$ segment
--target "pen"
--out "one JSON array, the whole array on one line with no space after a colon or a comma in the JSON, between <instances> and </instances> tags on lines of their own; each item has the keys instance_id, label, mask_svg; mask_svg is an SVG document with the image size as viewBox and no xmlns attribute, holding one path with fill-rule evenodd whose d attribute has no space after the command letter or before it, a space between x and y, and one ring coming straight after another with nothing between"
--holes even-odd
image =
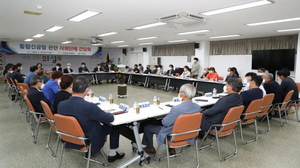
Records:
<instances>
[{"instance_id":1,"label":"pen","mask_svg":"<svg viewBox=\"0 0 300 168\"><path fill-rule=\"evenodd\" d=\"M159 108L163 110L165 110L161 107L157 107Z\"/></svg>"}]
</instances>

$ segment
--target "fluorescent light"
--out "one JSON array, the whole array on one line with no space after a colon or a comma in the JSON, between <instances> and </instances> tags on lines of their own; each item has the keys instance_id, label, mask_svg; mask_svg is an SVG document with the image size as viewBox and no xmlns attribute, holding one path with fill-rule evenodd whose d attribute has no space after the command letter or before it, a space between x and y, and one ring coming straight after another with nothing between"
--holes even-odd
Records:
<instances>
[{"instance_id":1,"label":"fluorescent light","mask_svg":"<svg viewBox=\"0 0 300 168\"><path fill-rule=\"evenodd\" d=\"M128 47L130 45L118 45L120 46L116 46L119 47Z\"/></svg>"},{"instance_id":2,"label":"fluorescent light","mask_svg":"<svg viewBox=\"0 0 300 168\"><path fill-rule=\"evenodd\" d=\"M44 31L50 32L54 32L63 28L65 27L59 26L54 26Z\"/></svg>"},{"instance_id":3,"label":"fluorescent light","mask_svg":"<svg viewBox=\"0 0 300 168\"><path fill-rule=\"evenodd\" d=\"M33 41L33 39L25 39L24 41L28 42Z\"/></svg>"},{"instance_id":4,"label":"fluorescent light","mask_svg":"<svg viewBox=\"0 0 300 168\"><path fill-rule=\"evenodd\" d=\"M79 22L94 16L99 14L102 12L97 11L85 10L87 11L83 11L83 12L78 14L75 16L68 19L66 20L70 21Z\"/></svg>"},{"instance_id":5,"label":"fluorescent light","mask_svg":"<svg viewBox=\"0 0 300 168\"><path fill-rule=\"evenodd\" d=\"M61 42L61 44L68 44L73 42L71 41L64 41L66 42Z\"/></svg>"},{"instance_id":6,"label":"fluorescent light","mask_svg":"<svg viewBox=\"0 0 300 168\"><path fill-rule=\"evenodd\" d=\"M32 37L36 38L39 38L44 36L46 34L37 34Z\"/></svg>"},{"instance_id":7,"label":"fluorescent light","mask_svg":"<svg viewBox=\"0 0 300 168\"><path fill-rule=\"evenodd\" d=\"M150 39L159 38L155 36L152 37L148 37L138 38L135 40L146 40Z\"/></svg>"},{"instance_id":8,"label":"fluorescent light","mask_svg":"<svg viewBox=\"0 0 300 168\"><path fill-rule=\"evenodd\" d=\"M278 32L283 32L296 31L300 31L300 28L297 28L293 29L288 29L276 30Z\"/></svg>"},{"instance_id":9,"label":"fluorescent light","mask_svg":"<svg viewBox=\"0 0 300 168\"><path fill-rule=\"evenodd\" d=\"M292 18L286 19L276 20L263 22L253 23L247 24L245 25L251 26L255 26L269 24L280 23L285 22L296 21L300 20L300 17L296 17L298 18Z\"/></svg>"},{"instance_id":10,"label":"fluorescent light","mask_svg":"<svg viewBox=\"0 0 300 168\"><path fill-rule=\"evenodd\" d=\"M243 9L259 6L270 4L272 3L271 1L267 0L259 0L261 1L257 1L244 4L234 6L221 9L211 11L200 13L200 14L208 16L217 14L229 12Z\"/></svg>"},{"instance_id":11,"label":"fluorescent light","mask_svg":"<svg viewBox=\"0 0 300 168\"><path fill-rule=\"evenodd\" d=\"M168 23L160 22L155 22L157 23L153 23L145 25L134 27L131 29L139 29L137 30L142 29L153 27L158 26L159 26L167 24Z\"/></svg>"},{"instance_id":12,"label":"fluorescent light","mask_svg":"<svg viewBox=\"0 0 300 168\"><path fill-rule=\"evenodd\" d=\"M153 43L140 43L137 45L151 45L155 43Z\"/></svg>"},{"instance_id":13,"label":"fluorescent light","mask_svg":"<svg viewBox=\"0 0 300 168\"><path fill-rule=\"evenodd\" d=\"M122 43L126 41L115 41L113 42L109 42L112 43Z\"/></svg>"},{"instance_id":14,"label":"fluorescent light","mask_svg":"<svg viewBox=\"0 0 300 168\"><path fill-rule=\"evenodd\" d=\"M99 44L101 43L97 44L91 44L94 46L99 46L104 44Z\"/></svg>"},{"instance_id":15,"label":"fluorescent light","mask_svg":"<svg viewBox=\"0 0 300 168\"><path fill-rule=\"evenodd\" d=\"M212 39L217 38L224 38L235 37L242 36L239 34L235 34L237 35L230 35L218 36L208 37L210 38L214 38Z\"/></svg>"},{"instance_id":16,"label":"fluorescent light","mask_svg":"<svg viewBox=\"0 0 300 168\"><path fill-rule=\"evenodd\" d=\"M109 32L107 33L97 35L102 37L111 35L118 34L118 32Z\"/></svg>"},{"instance_id":17,"label":"fluorescent light","mask_svg":"<svg viewBox=\"0 0 300 168\"><path fill-rule=\"evenodd\" d=\"M174 42L179 42L190 41L185 39L183 40L176 40L166 41L171 43Z\"/></svg>"},{"instance_id":18,"label":"fluorescent light","mask_svg":"<svg viewBox=\"0 0 300 168\"><path fill-rule=\"evenodd\" d=\"M187 32L175 33L178 35L182 35L193 34L198 33L209 32L212 30L196 30L198 31L193 31Z\"/></svg>"}]
</instances>

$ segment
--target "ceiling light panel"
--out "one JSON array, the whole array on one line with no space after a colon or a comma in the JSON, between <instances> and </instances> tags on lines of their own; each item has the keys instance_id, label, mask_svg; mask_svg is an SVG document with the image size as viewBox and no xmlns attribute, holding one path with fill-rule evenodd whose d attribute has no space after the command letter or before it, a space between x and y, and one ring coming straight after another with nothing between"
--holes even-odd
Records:
<instances>
[{"instance_id":1,"label":"ceiling light panel","mask_svg":"<svg viewBox=\"0 0 300 168\"><path fill-rule=\"evenodd\" d=\"M97 35L98 36L102 37L112 35L118 34L118 32L107 32L109 33L105 33Z\"/></svg>"},{"instance_id":2,"label":"ceiling light panel","mask_svg":"<svg viewBox=\"0 0 300 168\"><path fill-rule=\"evenodd\" d=\"M59 26L54 26L44 31L50 32L54 32L59 30L65 27Z\"/></svg>"},{"instance_id":3,"label":"ceiling light panel","mask_svg":"<svg viewBox=\"0 0 300 168\"><path fill-rule=\"evenodd\" d=\"M98 11L86 10L87 11L83 11L83 12L76 15L66 20L70 21L79 22L92 17L101 13L101 12Z\"/></svg>"},{"instance_id":4,"label":"ceiling light panel","mask_svg":"<svg viewBox=\"0 0 300 168\"><path fill-rule=\"evenodd\" d=\"M130 45L118 45L120 46L116 46L119 47L128 47Z\"/></svg>"},{"instance_id":5,"label":"ceiling light panel","mask_svg":"<svg viewBox=\"0 0 300 168\"><path fill-rule=\"evenodd\" d=\"M37 34L32 37L36 38L39 38L45 36L45 34Z\"/></svg>"},{"instance_id":6,"label":"ceiling light panel","mask_svg":"<svg viewBox=\"0 0 300 168\"><path fill-rule=\"evenodd\" d=\"M166 41L170 43L181 42L190 41L188 40L185 39L181 40L176 40Z\"/></svg>"},{"instance_id":7,"label":"ceiling light panel","mask_svg":"<svg viewBox=\"0 0 300 168\"><path fill-rule=\"evenodd\" d=\"M137 45L151 45L155 43L153 43L140 43Z\"/></svg>"},{"instance_id":8,"label":"ceiling light panel","mask_svg":"<svg viewBox=\"0 0 300 168\"><path fill-rule=\"evenodd\" d=\"M260 6L265 5L273 3L272 2L268 0L259 0L261 1L257 1L244 4L234 6L220 9L210 11L201 13L200 14L208 16L217 14L224 13L228 12L235 11L243 9L247 9L248 8Z\"/></svg>"},{"instance_id":9,"label":"ceiling light panel","mask_svg":"<svg viewBox=\"0 0 300 168\"><path fill-rule=\"evenodd\" d=\"M193 31L187 32L175 33L178 35L184 35L193 34L206 32L210 32L212 30L196 30L198 31Z\"/></svg>"},{"instance_id":10,"label":"ceiling light panel","mask_svg":"<svg viewBox=\"0 0 300 168\"><path fill-rule=\"evenodd\" d=\"M297 28L293 29L288 29L276 30L278 32L285 32L296 31L300 31L300 28Z\"/></svg>"},{"instance_id":11,"label":"ceiling light panel","mask_svg":"<svg viewBox=\"0 0 300 168\"><path fill-rule=\"evenodd\" d=\"M256 26L268 24L280 23L284 22L299 21L300 19L300 17L296 17L298 18L292 18L286 19L276 20L270 21L260 22L247 24L245 25L252 26Z\"/></svg>"},{"instance_id":12,"label":"ceiling light panel","mask_svg":"<svg viewBox=\"0 0 300 168\"><path fill-rule=\"evenodd\" d=\"M115 41L113 42L109 42L112 43L122 43L126 41Z\"/></svg>"},{"instance_id":13,"label":"ceiling light panel","mask_svg":"<svg viewBox=\"0 0 300 168\"><path fill-rule=\"evenodd\" d=\"M155 36L151 36L153 37L148 37L138 38L135 40L146 40L150 39L159 38Z\"/></svg>"},{"instance_id":14,"label":"ceiling light panel","mask_svg":"<svg viewBox=\"0 0 300 168\"><path fill-rule=\"evenodd\" d=\"M25 39L24 41L28 42L33 41L33 39Z\"/></svg>"},{"instance_id":15,"label":"ceiling light panel","mask_svg":"<svg viewBox=\"0 0 300 168\"><path fill-rule=\"evenodd\" d=\"M71 41L64 41L66 42L61 42L61 44L68 44L73 42Z\"/></svg>"},{"instance_id":16,"label":"ceiling light panel","mask_svg":"<svg viewBox=\"0 0 300 168\"><path fill-rule=\"evenodd\" d=\"M240 34L236 34L234 35L230 35L218 36L208 37L213 39L218 38L226 38L235 37L242 36Z\"/></svg>"},{"instance_id":17,"label":"ceiling light panel","mask_svg":"<svg viewBox=\"0 0 300 168\"><path fill-rule=\"evenodd\" d=\"M134 27L131 29L138 29L136 30L148 28L152 27L159 26L167 24L168 23L160 22L155 22L157 23L153 23L140 26Z\"/></svg>"}]
</instances>

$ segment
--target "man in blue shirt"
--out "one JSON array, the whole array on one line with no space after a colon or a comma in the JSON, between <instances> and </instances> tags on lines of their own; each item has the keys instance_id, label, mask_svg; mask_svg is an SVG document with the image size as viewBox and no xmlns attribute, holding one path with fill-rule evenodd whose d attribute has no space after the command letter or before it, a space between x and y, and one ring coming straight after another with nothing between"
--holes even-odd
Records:
<instances>
[{"instance_id":1,"label":"man in blue shirt","mask_svg":"<svg viewBox=\"0 0 300 168\"><path fill-rule=\"evenodd\" d=\"M197 104L193 103L191 100L194 96L196 92L196 88L193 85L189 84L183 84L180 89L178 97L182 99L182 103L171 108L171 110L166 117L164 117L162 121L161 120L162 125L146 125L144 128L144 134L142 142L142 144L147 146L143 148L145 152L150 153L155 153L156 151L154 147L153 146L153 134L158 134L157 141L159 145L163 144L166 137L169 133L171 133L173 126L176 120L179 116L183 114L187 114L196 113L201 111L201 107ZM175 154L175 150L173 149L174 150L169 149L170 155ZM189 143L193 143L193 139L191 139Z\"/></svg>"},{"instance_id":2,"label":"man in blue shirt","mask_svg":"<svg viewBox=\"0 0 300 168\"><path fill-rule=\"evenodd\" d=\"M37 75L38 69L39 68L35 65L30 67L30 71L27 75L24 81L24 83L26 83L30 88L30 80L33 76Z\"/></svg>"}]
</instances>

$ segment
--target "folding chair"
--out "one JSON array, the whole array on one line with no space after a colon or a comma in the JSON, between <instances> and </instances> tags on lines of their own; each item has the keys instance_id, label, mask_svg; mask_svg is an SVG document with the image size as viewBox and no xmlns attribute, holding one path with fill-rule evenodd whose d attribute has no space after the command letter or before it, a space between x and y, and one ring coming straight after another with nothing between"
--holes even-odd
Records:
<instances>
[{"instance_id":1,"label":"folding chair","mask_svg":"<svg viewBox=\"0 0 300 168\"><path fill-rule=\"evenodd\" d=\"M15 92L16 96L15 94L15 102L17 102L18 98L18 94L19 92L16 84L12 78L9 78L10 82L12 86L12 91Z\"/></svg>"},{"instance_id":2,"label":"folding chair","mask_svg":"<svg viewBox=\"0 0 300 168\"><path fill-rule=\"evenodd\" d=\"M24 112L25 114L26 121L29 122L29 118L30 112L28 104L27 106L27 110ZM25 100L24 96L26 96L28 92L28 90L23 88L23 87L21 84L20 87L22 94L24 100ZM27 87L28 87L28 86L26 83ZM26 100L25 102L27 103ZM23 110L22 111L23 113Z\"/></svg>"},{"instance_id":3,"label":"folding chair","mask_svg":"<svg viewBox=\"0 0 300 168\"><path fill-rule=\"evenodd\" d=\"M190 144L187 140L191 139L195 139L195 146L197 163L198 163L196 167L198 168L200 164L199 162L198 149L198 143L196 139L200 130L201 123L202 119L202 113L193 113L191 114L184 114L179 116L176 120L173 126L173 128L171 132L167 137L165 141L166 146L165 144L166 149L167 157L157 159L159 150L161 145L157 146L157 151L155 156L155 160L161 160L167 158L168 168L170 167L170 163L169 159L170 157L174 157L180 155L183 148L184 147L190 145ZM179 154L177 154L170 156L168 150L170 148L181 148L181 150Z\"/></svg>"},{"instance_id":4,"label":"folding chair","mask_svg":"<svg viewBox=\"0 0 300 168\"><path fill-rule=\"evenodd\" d=\"M242 118L240 124L241 140L243 144L247 144L256 141L258 138L257 121L256 119L259 112L260 114L261 110L261 108L264 100L263 98L261 99L253 100L249 105L245 112L241 114ZM242 127L242 125L245 125L252 124L253 122L254 126L255 138L250 140L246 142L244 142L243 132Z\"/></svg>"},{"instance_id":5,"label":"folding chair","mask_svg":"<svg viewBox=\"0 0 300 168\"><path fill-rule=\"evenodd\" d=\"M29 108L29 113L33 115L30 116L32 116L30 120L30 125L32 130L32 134L33 142L36 143L39 129L40 124L43 123L47 122L46 118L44 117L44 113L38 112L36 112L32 105L30 101L27 97L27 95L25 95L24 98Z\"/></svg>"},{"instance_id":6,"label":"folding chair","mask_svg":"<svg viewBox=\"0 0 300 168\"><path fill-rule=\"evenodd\" d=\"M298 110L300 106L300 99L296 100L291 100L290 105L289 103L289 108L294 107L295 107L295 111L297 120L299 123L300 121L298 113ZM299 92L300 92L300 83L296 82L297 87Z\"/></svg>"},{"instance_id":7,"label":"folding chair","mask_svg":"<svg viewBox=\"0 0 300 168\"><path fill-rule=\"evenodd\" d=\"M57 131L56 126L54 121L54 117L52 112L50 108L47 103L43 102L45 101L40 101L40 102L45 114L45 118L46 118L50 126L50 128L48 136L47 146L46 146L48 151L52 154L51 155L55 157L56 156L57 148L58 150L59 135L57 138L56 149L54 153L50 146L50 141L52 132L56 132Z\"/></svg>"},{"instance_id":8,"label":"folding chair","mask_svg":"<svg viewBox=\"0 0 300 168\"><path fill-rule=\"evenodd\" d=\"M90 161L106 166L109 164L108 163L104 154L103 150L101 148L101 152L105 160L105 163L104 163L94 160L91 159L91 151L92 145L85 142L88 140L85 135L80 125L76 119L74 117L61 115L59 114L55 114L54 116L54 120L56 124L57 131L56 132L60 137L63 141L61 149L61 154L59 163L59 167L61 167L62 160L66 142L70 143L85 146L79 150L73 149L80 152L88 153L88 158L87 158L83 156L87 161L87 165L86 167L88 168L89 166Z\"/></svg>"},{"instance_id":9,"label":"folding chair","mask_svg":"<svg viewBox=\"0 0 300 168\"><path fill-rule=\"evenodd\" d=\"M20 96L20 100L19 104L21 112L24 113L23 110L24 95L28 95L23 93L24 91L25 88L28 93L29 87L26 83L17 83L17 86L19 90Z\"/></svg>"},{"instance_id":10,"label":"folding chair","mask_svg":"<svg viewBox=\"0 0 300 168\"><path fill-rule=\"evenodd\" d=\"M270 129L269 115L268 114L270 110L273 105L272 103L275 96L275 94L273 93L269 94L268 94L264 96L263 101L264 99L261 109L261 113L260 111L257 115L257 117L265 117L267 120L268 128L265 130L258 132L258 134L261 134L269 131Z\"/></svg>"},{"instance_id":11,"label":"folding chair","mask_svg":"<svg viewBox=\"0 0 300 168\"><path fill-rule=\"evenodd\" d=\"M281 127L285 126L287 123L287 108L290 101L292 94L293 96L294 90L292 90L288 92L285 97L282 103L278 103L274 104L273 108L273 112L275 110L277 110L279 115ZM282 116L280 115L285 115L285 122L282 121Z\"/></svg>"},{"instance_id":12,"label":"folding chair","mask_svg":"<svg viewBox=\"0 0 300 168\"><path fill-rule=\"evenodd\" d=\"M237 148L236 135L236 131L235 129L237 125L240 121L240 118L243 111L244 107L242 104L241 106L233 107L228 111L221 124L215 124L211 126L204 136L201 141L199 150L201 150L213 145L216 140L217 146L218 154L220 161L224 161L233 156L237 154ZM233 134L234 144L235 149L234 152L222 158L221 155L220 149L219 138L222 137L230 135ZM215 141L214 141L209 144L202 147L201 146L208 134L214 135L215 137Z\"/></svg>"},{"instance_id":13,"label":"folding chair","mask_svg":"<svg viewBox=\"0 0 300 168\"><path fill-rule=\"evenodd\" d=\"M12 94L12 93L14 90L14 88L12 87L14 87L11 82L7 77L5 74L4 77L7 83L8 89L8 97L11 98Z\"/></svg>"}]
</instances>

